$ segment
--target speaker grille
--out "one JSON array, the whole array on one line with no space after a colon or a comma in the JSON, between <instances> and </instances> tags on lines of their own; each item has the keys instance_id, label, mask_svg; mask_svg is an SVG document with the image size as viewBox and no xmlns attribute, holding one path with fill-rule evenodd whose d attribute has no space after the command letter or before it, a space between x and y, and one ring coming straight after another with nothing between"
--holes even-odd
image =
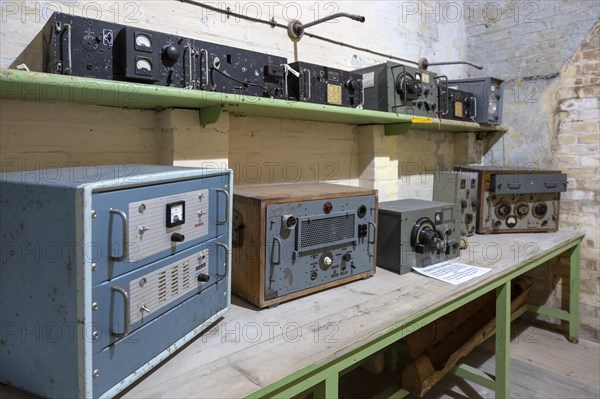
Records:
<instances>
[{"instance_id":1,"label":"speaker grille","mask_svg":"<svg viewBox=\"0 0 600 399\"><path fill-rule=\"evenodd\" d=\"M300 249L305 250L341 242L346 242L355 238L355 216L352 214L319 219L308 219L301 221L300 228Z\"/></svg>"}]
</instances>

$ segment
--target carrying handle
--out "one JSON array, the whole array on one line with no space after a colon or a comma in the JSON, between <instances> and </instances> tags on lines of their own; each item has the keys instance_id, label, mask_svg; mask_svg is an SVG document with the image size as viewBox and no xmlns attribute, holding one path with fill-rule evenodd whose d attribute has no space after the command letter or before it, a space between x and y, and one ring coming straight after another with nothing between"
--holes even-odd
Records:
<instances>
[{"instance_id":1,"label":"carrying handle","mask_svg":"<svg viewBox=\"0 0 600 399\"><path fill-rule=\"evenodd\" d=\"M367 240L368 246L367 251L369 256L373 256L373 254L369 249L370 245L374 247L377 228L375 223L369 221L368 223L369 227L367 234ZM371 231L370 227L373 227L373 235L371 238Z\"/></svg>"},{"instance_id":2,"label":"carrying handle","mask_svg":"<svg viewBox=\"0 0 600 399\"><path fill-rule=\"evenodd\" d=\"M444 81L445 83L445 95L446 93L445 110L442 112L441 108L438 112L438 116L440 117L443 115L447 115L449 112L449 96L448 77L445 75L440 75L433 79L437 82L438 80L442 82L443 83L437 83L443 87ZM439 94L440 90L438 90Z\"/></svg>"},{"instance_id":3,"label":"carrying handle","mask_svg":"<svg viewBox=\"0 0 600 399\"><path fill-rule=\"evenodd\" d=\"M218 265L217 268L217 277L221 279L221 280L226 278L228 274L229 264L229 255L228 257L229 251L229 247L225 244L218 242L217 241L216 246L221 247L225 250L225 261L226 259L225 266L225 274L222 275L218 273ZM217 263L218 261L218 255L217 257Z\"/></svg>"},{"instance_id":4,"label":"carrying handle","mask_svg":"<svg viewBox=\"0 0 600 399\"><path fill-rule=\"evenodd\" d=\"M359 81L361 85L361 102L359 106L356 108L360 109L363 109L365 104L365 91L364 82L361 78Z\"/></svg>"},{"instance_id":5,"label":"carrying handle","mask_svg":"<svg viewBox=\"0 0 600 399\"><path fill-rule=\"evenodd\" d=\"M471 97L473 101L474 105L474 114L472 118L474 120L478 119L477 118L477 99L474 95L473 97Z\"/></svg>"},{"instance_id":6,"label":"carrying handle","mask_svg":"<svg viewBox=\"0 0 600 399\"><path fill-rule=\"evenodd\" d=\"M204 73L206 82L205 87L208 88L209 86L210 81L209 66L209 54L208 50L204 49L200 49L200 58L202 61L202 54L206 54L205 55L204 59L205 63ZM202 80L200 83L202 89Z\"/></svg>"},{"instance_id":7,"label":"carrying handle","mask_svg":"<svg viewBox=\"0 0 600 399\"><path fill-rule=\"evenodd\" d=\"M225 220L219 220L218 218L218 214L217 217L216 224L219 225L225 225L227 224L229 220L230 202L230 195L228 191L223 189L216 189L217 193L221 192L225 194L226 200ZM217 196L217 210L218 208L218 194Z\"/></svg>"},{"instance_id":8,"label":"carrying handle","mask_svg":"<svg viewBox=\"0 0 600 399\"><path fill-rule=\"evenodd\" d=\"M110 257L112 260L119 261L125 260L129 255L129 227L128 218L124 211L117 209L110 208L110 213L120 216L122 220L122 243L123 245L122 254L120 257L112 255Z\"/></svg>"},{"instance_id":9,"label":"carrying handle","mask_svg":"<svg viewBox=\"0 0 600 399\"><path fill-rule=\"evenodd\" d=\"M114 331L111 332L111 335L116 337L123 338L129 335L130 329L130 301L129 296L126 290L119 286L113 285L111 288L111 290L120 294L121 294L124 300L124 331L121 333Z\"/></svg>"},{"instance_id":10,"label":"carrying handle","mask_svg":"<svg viewBox=\"0 0 600 399\"><path fill-rule=\"evenodd\" d=\"M71 75L72 71L72 28L71 24L67 23L64 23L63 25L65 29L67 36L67 52L68 60L67 67L65 68L63 73L66 75Z\"/></svg>"},{"instance_id":11,"label":"carrying handle","mask_svg":"<svg viewBox=\"0 0 600 399\"><path fill-rule=\"evenodd\" d=\"M281 251L282 243L279 237L274 237L273 242L271 257L271 261L273 265L279 265L281 262ZM277 243L277 252L275 250L275 243ZM277 259L276 261L275 259L275 253L277 253Z\"/></svg>"},{"instance_id":12,"label":"carrying handle","mask_svg":"<svg viewBox=\"0 0 600 399\"><path fill-rule=\"evenodd\" d=\"M193 53L194 51L192 46L188 45L184 46L184 51L187 56L187 66L188 72L186 75L184 67L184 80L185 88L189 89L194 88L193 81L194 80L193 73Z\"/></svg>"},{"instance_id":13,"label":"carrying handle","mask_svg":"<svg viewBox=\"0 0 600 399\"><path fill-rule=\"evenodd\" d=\"M305 79L305 89L307 94L306 101L308 101L310 100L312 96L311 89L311 73L309 69L304 69L305 74L309 75L307 76L309 77Z\"/></svg>"}]
</instances>

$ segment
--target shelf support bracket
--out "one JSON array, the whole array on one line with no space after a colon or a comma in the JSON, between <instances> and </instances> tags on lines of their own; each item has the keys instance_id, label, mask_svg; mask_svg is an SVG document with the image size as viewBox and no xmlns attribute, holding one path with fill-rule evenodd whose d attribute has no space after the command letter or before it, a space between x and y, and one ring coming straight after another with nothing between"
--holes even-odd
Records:
<instances>
[{"instance_id":1,"label":"shelf support bracket","mask_svg":"<svg viewBox=\"0 0 600 399\"><path fill-rule=\"evenodd\" d=\"M204 126L215 123L217 122L220 116L221 112L223 108L222 105L215 105L211 106L204 107L199 109L199 120L201 125Z\"/></svg>"},{"instance_id":2,"label":"shelf support bracket","mask_svg":"<svg viewBox=\"0 0 600 399\"><path fill-rule=\"evenodd\" d=\"M405 123L389 124L384 125L384 131L386 136L395 135L401 135L405 133L412 127L413 123L409 122Z\"/></svg>"}]
</instances>

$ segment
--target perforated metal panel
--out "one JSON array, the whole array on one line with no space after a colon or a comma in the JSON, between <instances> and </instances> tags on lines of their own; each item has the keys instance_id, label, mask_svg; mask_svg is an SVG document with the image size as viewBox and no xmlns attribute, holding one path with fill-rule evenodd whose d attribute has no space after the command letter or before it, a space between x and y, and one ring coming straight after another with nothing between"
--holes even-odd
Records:
<instances>
[{"instance_id":1,"label":"perforated metal panel","mask_svg":"<svg viewBox=\"0 0 600 399\"><path fill-rule=\"evenodd\" d=\"M318 219L309 219L301 220L299 233L300 239L300 250L307 250L319 247L323 247L326 244L341 243L349 241L354 239L356 234L355 223L355 215L347 215L334 216Z\"/></svg>"},{"instance_id":2,"label":"perforated metal panel","mask_svg":"<svg viewBox=\"0 0 600 399\"><path fill-rule=\"evenodd\" d=\"M196 281L196 270L199 269L201 273L208 274L208 248L188 257L136 279L132 280L130 284L130 290L131 300L130 304L131 322L134 323L151 314L169 303L173 302L193 289L198 288L200 283Z\"/></svg>"}]
</instances>

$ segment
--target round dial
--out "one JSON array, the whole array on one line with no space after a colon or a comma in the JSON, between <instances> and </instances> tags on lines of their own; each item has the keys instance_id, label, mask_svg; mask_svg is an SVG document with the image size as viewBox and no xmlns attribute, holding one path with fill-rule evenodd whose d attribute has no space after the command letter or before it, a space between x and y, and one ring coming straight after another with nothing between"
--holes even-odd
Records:
<instances>
[{"instance_id":1,"label":"round dial","mask_svg":"<svg viewBox=\"0 0 600 399\"><path fill-rule=\"evenodd\" d=\"M534 205L532 213L537 218L543 218L546 214L548 210L548 206L544 203L543 202L539 202Z\"/></svg>"},{"instance_id":2,"label":"round dial","mask_svg":"<svg viewBox=\"0 0 600 399\"><path fill-rule=\"evenodd\" d=\"M524 203L518 203L516 206L516 213L518 217L522 218L526 216L529 212L529 208L528 204Z\"/></svg>"},{"instance_id":3,"label":"round dial","mask_svg":"<svg viewBox=\"0 0 600 399\"><path fill-rule=\"evenodd\" d=\"M496 216L499 218L503 219L505 218L509 215L511 211L511 207L508 203L504 202L500 202L496 207Z\"/></svg>"},{"instance_id":4,"label":"round dial","mask_svg":"<svg viewBox=\"0 0 600 399\"><path fill-rule=\"evenodd\" d=\"M135 44L142 47L151 48L152 46L152 42L149 36L142 34L136 36L135 40Z\"/></svg>"}]
</instances>

